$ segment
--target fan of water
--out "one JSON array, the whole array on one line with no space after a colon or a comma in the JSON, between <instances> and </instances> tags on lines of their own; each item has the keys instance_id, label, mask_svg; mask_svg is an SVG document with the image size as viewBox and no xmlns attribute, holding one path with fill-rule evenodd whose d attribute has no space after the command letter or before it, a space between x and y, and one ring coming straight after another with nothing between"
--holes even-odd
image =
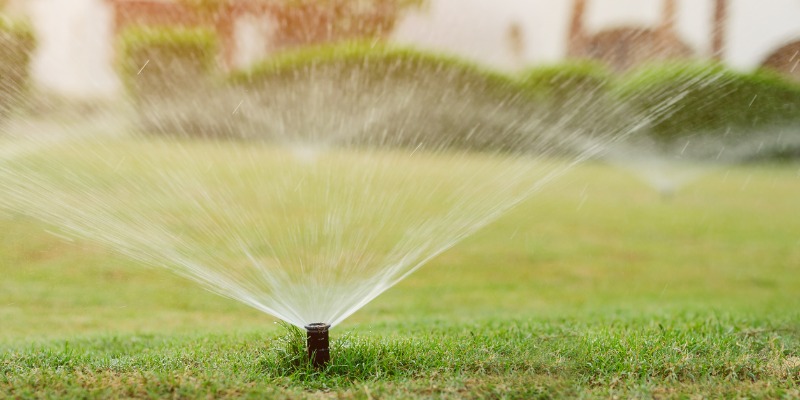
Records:
<instances>
[{"instance_id":1,"label":"fan of water","mask_svg":"<svg viewBox=\"0 0 800 400\"><path fill-rule=\"evenodd\" d=\"M69 140L45 140L36 135L24 138L36 151L16 152L0 162L1 203L6 207L60 227L65 233L94 241L148 265L166 268L199 282L211 290L298 326L316 322L337 324L440 253L540 189L542 185L596 150L595 146L577 153L564 150L576 142L607 143L642 128L648 117L621 121L615 129L583 128L537 114L535 104L507 81L483 77L468 68L421 60L371 57L352 58L346 63L314 61L264 80L246 79L244 83L167 101L149 110L148 124L165 127L183 111L212 122L220 137L191 138L196 129L175 130L176 136L122 135L116 122L102 121L91 126L59 126Z\"/></svg>"}]
</instances>

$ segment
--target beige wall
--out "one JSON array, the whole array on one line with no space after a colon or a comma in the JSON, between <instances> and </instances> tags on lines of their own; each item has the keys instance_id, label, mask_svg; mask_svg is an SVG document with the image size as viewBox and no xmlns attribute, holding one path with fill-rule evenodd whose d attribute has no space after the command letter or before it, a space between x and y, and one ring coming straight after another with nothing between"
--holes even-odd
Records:
<instances>
[{"instance_id":1,"label":"beige wall","mask_svg":"<svg viewBox=\"0 0 800 400\"><path fill-rule=\"evenodd\" d=\"M19 16L24 15L26 7L27 1L23 0L0 0L0 6L4 14L15 16Z\"/></svg>"},{"instance_id":2,"label":"beige wall","mask_svg":"<svg viewBox=\"0 0 800 400\"><path fill-rule=\"evenodd\" d=\"M731 27L727 40L731 45L725 58L734 65L749 66L762 61L773 51L792 40L800 40L800 0L731 0L729 23Z\"/></svg>"},{"instance_id":3,"label":"beige wall","mask_svg":"<svg viewBox=\"0 0 800 400\"><path fill-rule=\"evenodd\" d=\"M101 97L114 94L120 86L113 68L113 49L111 35L111 12L102 0L27 0L29 14L37 34L38 46L32 64L34 80L43 88L63 94L84 97Z\"/></svg>"},{"instance_id":4,"label":"beige wall","mask_svg":"<svg viewBox=\"0 0 800 400\"><path fill-rule=\"evenodd\" d=\"M545 63L558 61L565 55L567 27L573 0L434 0L428 12L413 15L401 24L395 35L396 40L426 47L448 50L501 67L510 67L514 65L513 57L505 41L507 27L514 22L520 24L524 31L526 60L530 63ZM727 38L729 45L725 60L736 68L748 69L758 65L770 50L794 38L800 39L800 0L730 0L729 32ZM617 25L653 25L657 23L662 4L661 0L589 0L587 24L590 31L599 30ZM682 38L703 54L709 53L712 26L713 0L678 0L678 19L676 26Z\"/></svg>"},{"instance_id":5,"label":"beige wall","mask_svg":"<svg viewBox=\"0 0 800 400\"><path fill-rule=\"evenodd\" d=\"M555 62L564 56L567 26L572 0L431 0L432 4L425 11L412 14L400 24L393 37L395 41L452 52L501 68L512 68L519 65L507 40L509 26L514 23L521 25L524 42L523 60L526 64ZM9 0L32 17L40 42L34 61L34 77L42 87L66 94L82 96L107 96L118 92L119 85L112 66L113 42L111 35L111 13L101 0ZM800 38L800 0L730 0L730 29L728 37L729 48L724 59L738 68L753 68L773 49L793 38ZM602 29L618 24L656 24L661 6L661 0L590 0L588 24L590 29ZM711 0L679 0L679 20L676 26L683 38L701 52L707 52L710 45ZM249 36L259 32L269 33L269 26L259 26L258 21L246 21L239 27L240 47L250 50L237 56L237 64L246 64L269 52L268 42Z\"/></svg>"}]
</instances>

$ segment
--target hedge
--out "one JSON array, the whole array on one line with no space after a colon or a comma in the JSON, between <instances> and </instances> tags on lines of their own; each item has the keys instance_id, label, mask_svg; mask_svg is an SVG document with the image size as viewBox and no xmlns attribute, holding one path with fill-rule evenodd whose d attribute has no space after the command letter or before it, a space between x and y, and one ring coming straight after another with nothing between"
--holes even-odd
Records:
<instances>
[{"instance_id":1,"label":"hedge","mask_svg":"<svg viewBox=\"0 0 800 400\"><path fill-rule=\"evenodd\" d=\"M563 134L581 134L585 136L609 136L628 130L631 117L626 104L613 95L616 81L610 70L603 65L593 61L576 60L557 64L532 68L524 72L521 76L522 83L545 108L544 120L556 126L560 126Z\"/></svg>"},{"instance_id":2,"label":"hedge","mask_svg":"<svg viewBox=\"0 0 800 400\"><path fill-rule=\"evenodd\" d=\"M126 85L136 100L146 128L151 132L199 136L232 137L286 142L307 141L319 144L394 146L460 147L479 150L526 151L552 151L556 145L581 151L580 142L593 144L621 133L646 135L668 145L688 136L721 135L728 138L758 130L784 129L800 122L800 87L767 72L739 73L714 64L666 64L646 67L625 76L613 76L602 66L588 62L576 62L532 69L517 77L511 77L456 58L372 42L354 42L325 45L284 52L246 70L234 72L222 83L214 81L214 58L216 43L211 34L186 31L148 30L124 35Z\"/></svg>"},{"instance_id":3,"label":"hedge","mask_svg":"<svg viewBox=\"0 0 800 400\"><path fill-rule=\"evenodd\" d=\"M31 54L36 45L35 37L32 29L29 25L0 16L0 120L5 119L15 107L24 101L30 73L30 66Z\"/></svg>"},{"instance_id":4,"label":"hedge","mask_svg":"<svg viewBox=\"0 0 800 400\"><path fill-rule=\"evenodd\" d=\"M310 74L315 70L330 69L361 72L359 77L371 81L380 82L391 79L396 80L425 78L420 72L427 72L441 77L444 73L451 83L460 86L473 86L477 89L484 89L495 93L522 89L521 85L514 79L506 75L482 68L470 62L454 57L426 52L411 48L390 46L377 42L346 42L333 44L308 47L285 52L245 70L235 72L231 74L231 81L237 83L257 84L266 81L285 80L297 80L300 74Z\"/></svg>"},{"instance_id":5,"label":"hedge","mask_svg":"<svg viewBox=\"0 0 800 400\"><path fill-rule=\"evenodd\" d=\"M746 135L752 132L800 125L800 86L771 73L760 71L744 73L734 71L719 65L699 64L674 64L646 67L634 73L622 82L618 89L619 95L634 107L642 118L652 118L649 133L658 141L669 142L696 135L713 135L731 137Z\"/></svg>"},{"instance_id":6,"label":"hedge","mask_svg":"<svg viewBox=\"0 0 800 400\"><path fill-rule=\"evenodd\" d=\"M524 110L531 105L533 100L520 82L508 76L480 68L473 64L456 58L375 43L351 42L303 49L283 54L231 77L231 82L249 93L248 106L241 115L252 135L265 135L278 139L305 140L379 146L465 147L479 149L514 149L524 144L523 120L530 115Z\"/></svg>"},{"instance_id":7,"label":"hedge","mask_svg":"<svg viewBox=\"0 0 800 400\"><path fill-rule=\"evenodd\" d=\"M523 72L520 77L526 87L542 96L551 97L560 97L577 93L589 93L599 91L607 91L611 86L613 79L611 72L608 68L598 62L578 60L557 64L534 67Z\"/></svg>"},{"instance_id":8,"label":"hedge","mask_svg":"<svg viewBox=\"0 0 800 400\"><path fill-rule=\"evenodd\" d=\"M196 28L136 27L127 29L121 36L119 67L120 75L129 94L135 105L139 117L140 129L148 133L187 136L200 136L219 135L218 131L227 129L219 119L219 115L213 113L216 87L218 40L212 31Z\"/></svg>"},{"instance_id":9,"label":"hedge","mask_svg":"<svg viewBox=\"0 0 800 400\"><path fill-rule=\"evenodd\" d=\"M632 130L638 123L637 111L616 95L616 82L608 70L598 64L583 62L537 68L515 77L484 69L462 59L373 43L358 42L321 46L284 53L251 68L231 75L230 81L241 93L232 97L246 99L239 115L242 136L263 137L282 141L302 140L379 145L457 147L482 150L580 153L586 146Z\"/></svg>"}]
</instances>

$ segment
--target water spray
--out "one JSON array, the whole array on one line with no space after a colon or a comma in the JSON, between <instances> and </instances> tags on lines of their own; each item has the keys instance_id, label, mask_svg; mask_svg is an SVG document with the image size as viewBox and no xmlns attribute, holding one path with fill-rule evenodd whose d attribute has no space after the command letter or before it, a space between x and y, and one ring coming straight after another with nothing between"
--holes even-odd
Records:
<instances>
[{"instance_id":1,"label":"water spray","mask_svg":"<svg viewBox=\"0 0 800 400\"><path fill-rule=\"evenodd\" d=\"M329 333L330 325L325 323L313 323L305 326L307 333L307 347L309 359L315 368L324 368L330 360L329 345Z\"/></svg>"}]
</instances>

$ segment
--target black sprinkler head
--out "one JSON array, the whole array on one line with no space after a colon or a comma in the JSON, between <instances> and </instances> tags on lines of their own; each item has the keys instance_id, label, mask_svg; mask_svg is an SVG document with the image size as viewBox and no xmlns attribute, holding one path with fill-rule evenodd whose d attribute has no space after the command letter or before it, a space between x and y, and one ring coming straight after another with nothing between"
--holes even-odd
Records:
<instances>
[{"instance_id":1,"label":"black sprinkler head","mask_svg":"<svg viewBox=\"0 0 800 400\"><path fill-rule=\"evenodd\" d=\"M307 333L307 347L309 359L315 368L322 368L330 361L329 344L329 333L330 325L323 323L313 323L305 326Z\"/></svg>"}]
</instances>

